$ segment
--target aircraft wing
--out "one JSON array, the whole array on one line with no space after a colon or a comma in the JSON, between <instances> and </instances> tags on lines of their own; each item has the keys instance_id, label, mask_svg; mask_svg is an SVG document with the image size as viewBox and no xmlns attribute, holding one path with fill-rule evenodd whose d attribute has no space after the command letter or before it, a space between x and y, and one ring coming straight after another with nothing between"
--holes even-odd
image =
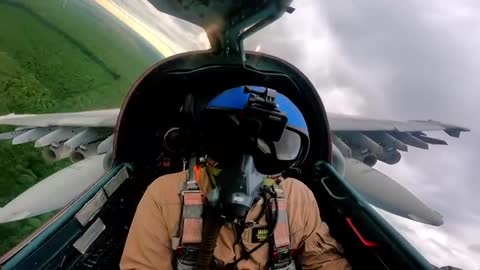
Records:
<instances>
[{"instance_id":1,"label":"aircraft wing","mask_svg":"<svg viewBox=\"0 0 480 270\"><path fill-rule=\"evenodd\" d=\"M107 110L100 110L80 112L66 113L38 114L20 114L22 115L11 114L3 116L0 116L0 124L3 125L26 126L35 127L53 127L57 126L72 127L108 127L112 128L115 127L117 118L119 113L119 109L109 109Z\"/></svg>"},{"instance_id":2,"label":"aircraft wing","mask_svg":"<svg viewBox=\"0 0 480 270\"><path fill-rule=\"evenodd\" d=\"M427 136L423 131L444 131L450 136L459 137L460 133L470 129L431 120L425 121L417 120L404 122L378 119L372 119L329 113L328 117L333 135L333 142L346 158L353 158L363 162L367 165L372 166L379 160L388 164L394 164L400 161L401 157L400 151L408 152L408 146L426 149L432 144L448 144L443 140ZM72 152L84 153L84 157L91 155L92 153L103 154L108 152L113 139L112 135L120 109L111 109L69 113L7 115L0 117L0 125L10 125L18 127L13 131L0 134L0 140L12 140L12 144L19 144L31 142L35 142L34 146L38 148L47 147L53 149L66 148L62 155L56 156L45 156L55 160L72 156ZM96 152L92 152L90 148L93 143L96 147ZM85 148L89 148L90 152L86 153Z\"/></svg>"},{"instance_id":3,"label":"aircraft wing","mask_svg":"<svg viewBox=\"0 0 480 270\"><path fill-rule=\"evenodd\" d=\"M404 122L354 117L329 113L328 117L332 131L333 147L343 158L344 170L340 172L372 204L394 214L417 221L438 226L443 223L442 215L427 206L412 193L395 181L371 167L379 160L388 164L394 164L400 161L401 157L400 151L407 151L409 146L427 149L430 144L447 144L445 141L427 136L423 131L444 131L455 138L468 129L434 121L408 121ZM0 117L0 125L8 125L17 126L15 130L0 135L0 140L12 140L13 144L34 142L34 147L41 148L46 160L57 160L70 157L73 162L88 159L75 167L70 166L40 182L30 189L43 190L41 198L50 198L44 194L56 190L48 188L64 181L65 175L74 175L73 178L83 179L90 184L91 177L97 177L99 164L92 165L93 161L99 163L101 159L95 158L98 154L103 156L104 169L108 168L111 161L110 152L112 148L114 128L120 109L107 110L66 113L18 115L12 114ZM59 208L58 204L41 207L42 199L32 201L29 197L34 195L29 189L0 210L0 223L36 215ZM17 207L6 209L10 206L27 205L36 205L35 209L22 209L22 214L18 214ZM62 198L64 203L83 190L72 186L75 192L65 192L69 198ZM95 168L91 176L82 178L90 166ZM6 215L7 212L16 214Z\"/></svg>"},{"instance_id":4,"label":"aircraft wing","mask_svg":"<svg viewBox=\"0 0 480 270\"><path fill-rule=\"evenodd\" d=\"M421 120L399 121L366 118L332 113L328 113L328 117L330 121L330 128L334 131L387 131L410 132L433 131L443 130L451 136L458 137L461 131L471 131L467 128L454 125L442 123L438 121L430 120Z\"/></svg>"},{"instance_id":5,"label":"aircraft wing","mask_svg":"<svg viewBox=\"0 0 480 270\"><path fill-rule=\"evenodd\" d=\"M425 121L424 120L396 121L364 118L330 113L328 117L333 135L333 142L346 158L352 157L370 166L375 165L378 160L391 165L400 161L401 157L400 151L407 152L409 146L424 149L428 149L430 144L437 145L447 145L446 141L428 136L423 132L428 131L443 131L452 137L459 137L461 132L469 131L469 129L462 127L431 120Z\"/></svg>"},{"instance_id":6,"label":"aircraft wing","mask_svg":"<svg viewBox=\"0 0 480 270\"><path fill-rule=\"evenodd\" d=\"M372 167L379 161L392 165L398 163L401 158L401 152L407 152L409 147L428 149L430 145L447 145L447 141L427 136L423 131L443 131L452 137L459 137L461 132L469 131L469 129L432 120L424 121L420 120L406 121L395 121L355 117L329 113L328 117L332 133L332 140L335 151L340 152L344 159L343 173L347 180L372 204L391 213L423 223L438 226L443 224L443 219L440 213L430 208L408 190L392 179Z\"/></svg>"},{"instance_id":7,"label":"aircraft wing","mask_svg":"<svg viewBox=\"0 0 480 270\"><path fill-rule=\"evenodd\" d=\"M12 144L33 143L34 147L41 149L43 157L49 161L53 161L70 158L73 164L51 175L37 183L8 203L0 208L0 223L10 222L38 215L62 208L75 198L89 186L95 183L111 166L111 151L113 143L113 132L120 109L65 113L16 115L12 114L0 117L0 125L9 125L18 127L12 131L0 134L0 140L11 140Z\"/></svg>"},{"instance_id":8,"label":"aircraft wing","mask_svg":"<svg viewBox=\"0 0 480 270\"><path fill-rule=\"evenodd\" d=\"M41 148L44 158L50 161L54 161L70 157L73 162L82 160L90 156L107 153L111 151L113 140L113 133L117 118L119 113L119 109L112 109L108 110L103 110L67 113L39 114L24 114L20 115L12 114L0 116L0 125L10 125L18 127L13 131L0 134L0 140L12 140L12 144L20 144L34 142L34 148Z\"/></svg>"}]
</instances>

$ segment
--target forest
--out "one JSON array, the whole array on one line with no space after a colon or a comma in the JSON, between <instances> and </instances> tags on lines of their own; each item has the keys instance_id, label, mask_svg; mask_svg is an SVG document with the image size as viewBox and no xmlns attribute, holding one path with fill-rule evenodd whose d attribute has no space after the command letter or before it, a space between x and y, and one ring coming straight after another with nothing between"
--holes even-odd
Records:
<instances>
[{"instance_id":1,"label":"forest","mask_svg":"<svg viewBox=\"0 0 480 270\"><path fill-rule=\"evenodd\" d=\"M151 65L162 58L160 54L128 27L124 25L109 13L99 8L91 8L95 1L71 1L66 5L61 1L1 1L0 6L0 25L4 26L0 32L0 115L12 113L36 113L69 112L119 107L135 80ZM33 148L33 143L13 146L10 141L0 141L0 208L31 186L72 163L67 159L48 164L42 157L40 149ZM48 220L55 213L47 213L40 216L0 225L0 256L25 238ZM10 131L14 127L0 126L0 133Z\"/></svg>"}]
</instances>

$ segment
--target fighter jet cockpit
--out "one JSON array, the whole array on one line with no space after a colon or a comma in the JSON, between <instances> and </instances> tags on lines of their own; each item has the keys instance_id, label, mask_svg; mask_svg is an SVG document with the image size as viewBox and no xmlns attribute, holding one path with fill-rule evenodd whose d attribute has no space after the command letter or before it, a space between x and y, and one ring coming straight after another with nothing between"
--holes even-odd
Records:
<instances>
[{"instance_id":1,"label":"fighter jet cockpit","mask_svg":"<svg viewBox=\"0 0 480 270\"><path fill-rule=\"evenodd\" d=\"M331 146L328 123L322 102L313 86L305 76L289 63L268 55L259 53L247 53L245 65L228 63L222 64L222 57L218 57L209 52L196 52L186 54L163 61L146 72L131 91L121 110L117 128L117 135L114 146L114 160L120 164L125 162L132 165L134 178L129 185L133 185L137 188L126 188L126 190L142 189L161 175L188 169L190 155L195 144L202 144L202 141L197 141L193 126L195 126L195 110L204 101L210 99L220 92L235 87L252 85L265 87L262 91L269 89L279 89L279 92L297 103L307 121L310 140L309 146L304 149L306 156L302 163L288 169L286 173L305 180L314 161L331 162ZM233 145L224 149L226 156L234 149ZM240 143L232 140L231 144Z\"/></svg>"},{"instance_id":2,"label":"fighter jet cockpit","mask_svg":"<svg viewBox=\"0 0 480 270\"><path fill-rule=\"evenodd\" d=\"M400 235L370 204L404 218L436 226L443 224L442 217L393 180L372 168L377 161L395 165L401 158L400 151L406 151L407 147L428 148L428 144L443 144L441 140L429 137L421 130L443 130L453 137L468 129L433 121L404 122L346 117L327 113L324 101L310 78L295 65L277 56L244 48L244 41L280 18L295 13L290 1L191 1L149 0L143 6L121 1L99 1L95 4L73 3L72 13L82 8L102 19L106 13L123 23L118 33L125 41L109 55L107 50L101 52L112 57L129 46L139 51L160 50L162 54L149 54L134 68L144 72L132 81L123 75L128 70L129 54L123 58L117 73L113 67L108 74L112 89L129 84L129 90L118 109L96 111L0 116L0 124L19 127L1 135L0 139L19 144L33 142L50 162L71 158L73 165L45 179L0 208L0 223L7 223L58 210L45 225L0 258L0 269L117 269L120 263L127 269L135 258L126 263L127 245L138 240L132 240L134 230L148 230L172 224L178 227L178 235L172 235L167 246L175 253L174 269L251 269L238 266L259 254L254 253L268 242L271 269L302 269L299 262L292 259L297 250L289 244L308 237L291 231L286 208L310 213L311 219L297 220L296 228L312 226L312 219L336 241L326 239L316 231L313 260L322 261L320 249L329 250L338 245L344 260L354 269L432 269L432 264ZM143 8L151 14L164 13L199 27L206 35L210 49L165 54L174 48L167 35L154 37L157 33L131 14L140 14ZM159 186L170 175L185 175L178 189L157 189L163 196L183 200L182 210L158 223L141 222L141 212L153 185ZM243 250L225 265L213 259L218 236L226 223L236 235L238 227L252 228L251 239L256 245ZM280 185L287 178L295 178L303 189L296 196L295 203L311 196L317 205L300 204L287 207L288 197ZM257 227L260 217L251 222L248 212L259 202L269 202L261 209L267 223ZM104 63L70 36L69 41L104 69L112 62ZM62 38L66 36L59 28L37 18L40 22ZM9 7L25 11L29 5L9 3ZM208 189L200 185L203 174L208 176ZM86 75L77 80L83 85L90 77ZM136 41L140 37L149 42L148 46ZM52 200L54 188L60 194ZM143 253L153 252L146 247Z\"/></svg>"},{"instance_id":3,"label":"fighter jet cockpit","mask_svg":"<svg viewBox=\"0 0 480 270\"><path fill-rule=\"evenodd\" d=\"M115 144L115 161L133 163L137 171L147 178L160 174L157 170L174 171L181 169L183 165L183 160L189 160L184 155L189 140L181 141L184 134L179 130L190 123L194 124L195 119L189 119L187 110L195 110L195 106L203 101L213 97L221 91L239 86L258 85L273 89L278 89L292 100L297 101L306 118L307 123L312 123L308 130L311 135L309 156L308 160L330 160L331 150L329 139L328 124L323 106L311 83L307 80L305 76L288 63L268 55L257 53L247 53L247 64L253 62L255 66L251 68L238 65L219 65L218 58L206 52L184 54L178 57L174 57L157 65L148 72L142 78L131 91L121 110ZM187 68L181 67L182 63L189 63Z\"/></svg>"},{"instance_id":4,"label":"fighter jet cockpit","mask_svg":"<svg viewBox=\"0 0 480 270\"><path fill-rule=\"evenodd\" d=\"M119 188L118 195L114 195L106 205L112 205L111 215L117 223L119 216L113 212L122 210L122 225L115 226L120 242L100 241L98 245L109 243L108 249L117 248L116 257L120 254L128 232L128 227L135 212L137 203L147 186L161 175L187 170L191 164L190 155L196 144L202 144L202 141L196 141L194 132L196 108L222 91L236 87L261 86L260 93L266 93L267 89L274 89L295 102L307 122L310 140L306 155L302 162L283 171L283 177L296 177L314 190L322 218L329 225L332 236L344 246L346 256L355 267L362 268L367 267L375 269L395 269L405 264L419 264L403 243L399 243L398 250L383 247L381 243L387 235L393 233L385 224L373 224L373 212L365 211L355 198L355 193L341 181L334 169L343 170L342 158L332 152L329 126L323 103L310 81L297 69L287 62L267 54L247 52L244 64L224 63L222 58L207 51L189 53L167 59L159 63L146 72L135 84L122 107L117 125L117 134L114 145L114 160L119 164L129 164L131 170L129 179ZM233 150L233 146L222 149L228 155ZM399 251L402 256L392 255Z\"/></svg>"}]
</instances>

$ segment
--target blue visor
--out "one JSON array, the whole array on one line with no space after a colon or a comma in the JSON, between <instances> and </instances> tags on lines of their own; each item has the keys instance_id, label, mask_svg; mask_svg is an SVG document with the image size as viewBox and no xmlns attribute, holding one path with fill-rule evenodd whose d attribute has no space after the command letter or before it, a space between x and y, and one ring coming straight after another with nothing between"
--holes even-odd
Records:
<instances>
[{"instance_id":1,"label":"blue visor","mask_svg":"<svg viewBox=\"0 0 480 270\"><path fill-rule=\"evenodd\" d=\"M244 93L244 86L233 88L221 93L208 103L208 108L216 109L237 110L241 110L245 109L248 103L250 97L250 93Z\"/></svg>"},{"instance_id":2,"label":"blue visor","mask_svg":"<svg viewBox=\"0 0 480 270\"><path fill-rule=\"evenodd\" d=\"M208 103L208 108L213 109L236 110L241 110L245 109L248 103L250 97L250 93L244 93L244 86L233 88L223 92L217 96ZM302 114L298 108L289 98L282 94L277 92L276 99L277 104L280 110L286 114L288 118L287 125L296 129L298 129L308 135L308 131L306 122ZM248 86L253 90L260 92L265 92L267 88L263 87L255 86Z\"/></svg>"}]
</instances>

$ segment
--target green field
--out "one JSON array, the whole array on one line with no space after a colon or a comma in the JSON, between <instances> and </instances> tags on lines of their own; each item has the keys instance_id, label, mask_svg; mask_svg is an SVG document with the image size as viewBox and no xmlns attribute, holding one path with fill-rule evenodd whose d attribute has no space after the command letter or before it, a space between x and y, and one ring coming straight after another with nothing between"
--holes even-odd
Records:
<instances>
[{"instance_id":1,"label":"green field","mask_svg":"<svg viewBox=\"0 0 480 270\"><path fill-rule=\"evenodd\" d=\"M65 112L119 107L130 87L143 71L162 57L140 37L93 1L74 1L52 0L32 1L0 1L0 24L3 28L0 32L0 115L11 113L32 113ZM31 186L56 171L70 164L68 160L51 164L46 163L38 150L33 148L33 143L13 146L7 141L0 141L0 207ZM0 225L0 256L31 233L48 219L53 213L49 213L41 216ZM11 130L13 127L0 127L0 132Z\"/></svg>"}]
</instances>

